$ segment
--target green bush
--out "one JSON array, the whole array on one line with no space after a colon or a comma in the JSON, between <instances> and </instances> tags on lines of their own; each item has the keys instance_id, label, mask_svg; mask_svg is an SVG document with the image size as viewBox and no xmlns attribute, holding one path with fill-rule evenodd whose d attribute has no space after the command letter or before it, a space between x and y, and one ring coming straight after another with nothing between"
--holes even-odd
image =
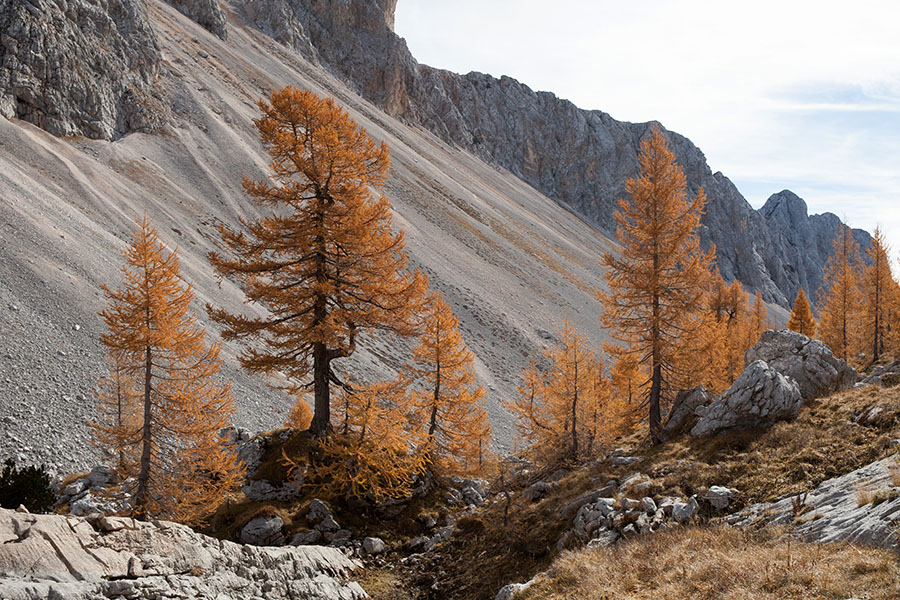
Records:
<instances>
[{"instance_id":1,"label":"green bush","mask_svg":"<svg viewBox=\"0 0 900 600\"><path fill-rule=\"evenodd\" d=\"M39 467L30 466L17 469L12 459L7 459L0 475L0 507L14 509L23 504L30 512L39 513L50 512L55 503L55 496L50 487L50 478L43 465Z\"/></svg>"}]
</instances>

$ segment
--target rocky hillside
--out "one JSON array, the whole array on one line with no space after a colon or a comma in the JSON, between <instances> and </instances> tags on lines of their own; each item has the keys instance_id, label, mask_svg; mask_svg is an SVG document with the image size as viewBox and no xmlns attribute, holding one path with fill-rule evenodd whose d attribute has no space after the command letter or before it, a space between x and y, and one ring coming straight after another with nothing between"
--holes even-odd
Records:
<instances>
[{"instance_id":1,"label":"rocky hillside","mask_svg":"<svg viewBox=\"0 0 900 600\"><path fill-rule=\"evenodd\" d=\"M494 432L502 445L510 444L513 426L498 401L515 393L519 372L553 336L564 313L597 345L604 341L593 291L603 282L597 256L614 245L574 215L520 179L391 116L359 96L339 80L254 27L245 27L240 12L228 9L228 24L222 37L195 23L216 23L217 3L130 0L0 1L2 98L14 98L11 119L0 118L0 438L0 459L13 455L21 462L45 462L71 470L95 465L85 420L91 417L96 378L104 373L99 312L104 305L100 284L117 285L128 232L146 211L168 245L179 248L183 276L195 286L198 313L207 300L238 311L243 295L229 281L217 282L205 257L218 244L217 223L235 224L255 211L241 189L241 175L263 177L268 160L251 125L258 112L255 102L274 88L292 84L334 97L375 137L390 145L392 164L385 190L395 210L395 225L406 233L411 260L428 273L461 318L463 331L477 356L478 376L489 389ZM225 376L234 383L239 424L258 432L282 425L290 400L269 390L264 380L243 374L233 358L237 348L227 345ZM116 90L136 89L135 75L123 67L130 60L148 69L142 96L161 100L160 130L141 128ZM387 373L404 357L401 346L386 340L369 340L352 362L341 367L361 378ZM70 39L79 41L49 69L50 54L40 51ZM93 112L91 97L111 110ZM81 85L93 85L90 94L78 92Z\"/></svg>"},{"instance_id":2,"label":"rocky hillside","mask_svg":"<svg viewBox=\"0 0 900 600\"><path fill-rule=\"evenodd\" d=\"M419 64L393 29L396 0L309 1L305 0L233 0L250 22L297 52L335 72L360 93L392 115L423 126L445 140L504 167L555 200L587 217L600 230L611 235L616 199L625 195L624 180L636 173L638 144L652 124L620 122L600 111L583 110L549 92L536 92L508 76L499 79L477 72L461 75ZM814 298L828 254L837 218L830 214L807 217L805 204L795 195L791 215L767 210L755 211L726 176L710 169L701 150L685 137L670 131L668 136L692 189L702 186L710 199L701 234L705 244L716 244L720 270L726 279L738 279L751 289L761 289L766 300L789 307L801 285ZM812 247L818 250L798 257L798 253ZM866 242L869 236L860 230L857 237Z\"/></svg>"}]
</instances>

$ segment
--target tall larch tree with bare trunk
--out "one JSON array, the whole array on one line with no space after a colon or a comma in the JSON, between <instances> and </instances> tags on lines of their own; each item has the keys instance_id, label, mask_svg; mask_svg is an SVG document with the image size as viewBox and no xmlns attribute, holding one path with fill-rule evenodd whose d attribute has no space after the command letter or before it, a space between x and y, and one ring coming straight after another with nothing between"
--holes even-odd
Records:
<instances>
[{"instance_id":1,"label":"tall larch tree with bare trunk","mask_svg":"<svg viewBox=\"0 0 900 600\"><path fill-rule=\"evenodd\" d=\"M871 363L878 362L884 353L886 339L890 324L889 316L896 286L892 273L889 258L889 249L880 227L876 227L873 233L871 246L866 250L869 259L862 276L863 301L863 329L864 351L871 351Z\"/></svg>"},{"instance_id":2,"label":"tall larch tree with bare trunk","mask_svg":"<svg viewBox=\"0 0 900 600\"><path fill-rule=\"evenodd\" d=\"M859 244L854 240L850 227L842 226L833 242L833 251L826 264L823 285L818 294L819 316L819 335L821 340L828 345L836 356L845 360L851 360L858 350L859 342L862 301L861 278L863 264Z\"/></svg>"},{"instance_id":3,"label":"tall larch tree with bare trunk","mask_svg":"<svg viewBox=\"0 0 900 600\"><path fill-rule=\"evenodd\" d=\"M109 373L98 381L98 386L95 392L97 419L89 422L93 435L93 443L100 452L115 457L117 471L123 479L136 472L139 462L138 457L142 426L142 405L136 378L128 374L128 370L121 359L113 354L107 357Z\"/></svg>"},{"instance_id":4,"label":"tall larch tree with bare trunk","mask_svg":"<svg viewBox=\"0 0 900 600\"><path fill-rule=\"evenodd\" d=\"M758 289L753 300L752 308L750 306L750 326L748 330L750 337L748 341L748 347L751 347L759 341L763 333L771 327L767 308L761 293Z\"/></svg>"},{"instance_id":5,"label":"tall larch tree with bare trunk","mask_svg":"<svg viewBox=\"0 0 900 600\"><path fill-rule=\"evenodd\" d=\"M478 469L482 452L490 443L491 427L483 403L487 392L478 382L474 371L475 356L468 347L459 331L459 321L440 292L430 291L422 313L421 333L413 353L413 362L408 369L419 381L413 393L413 403L425 430L426 452L434 470L446 475L474 473Z\"/></svg>"},{"instance_id":6,"label":"tall larch tree with bare trunk","mask_svg":"<svg viewBox=\"0 0 900 600\"><path fill-rule=\"evenodd\" d=\"M318 436L331 431L331 385L340 383L331 362L353 355L361 332L378 331L404 335L415 335L416 303L424 296L425 278L408 270L404 234L391 232L391 208L386 196L373 196L369 188L382 188L389 165L388 146L377 143L332 100L290 87L273 92L269 101L259 101L261 116L254 123L271 158L271 181L243 180L244 190L259 206L273 209L272 213L254 221L242 221L243 230L219 229L230 257L211 252L209 259L220 275L236 279L241 284L249 302L261 304L270 311L267 317L249 317L208 306L211 318L224 325L224 338L244 341L241 365L254 374L281 371L294 382L292 391L313 390L314 414L310 430Z\"/></svg>"},{"instance_id":7,"label":"tall larch tree with bare trunk","mask_svg":"<svg viewBox=\"0 0 900 600\"><path fill-rule=\"evenodd\" d=\"M118 374L137 397L136 431L129 425L127 454L138 456L134 471L126 464L126 477L137 477L132 509L137 518L162 517L192 523L202 521L241 481L242 469L233 450L218 435L219 430L230 424L235 409L229 385L218 383L217 376L222 363L218 344L204 345L205 332L189 309L194 296L190 286L185 286L179 277L179 261L175 252L167 254L156 232L145 218L125 254L122 286L115 290L103 286L110 303L101 314L109 330L101 339L118 366Z\"/></svg>"},{"instance_id":8,"label":"tall larch tree with bare trunk","mask_svg":"<svg viewBox=\"0 0 900 600\"><path fill-rule=\"evenodd\" d=\"M611 333L649 372L648 399L650 437L655 444L661 441L661 405L691 380L688 357L691 345L702 324L702 316L714 250L702 252L697 231L705 203L705 194L701 188L693 199L688 195L685 177L660 130L656 127L641 144L639 176L625 181L630 198L619 199L619 208L615 215L617 239L621 245L621 254L605 252L602 263L607 267L608 292L597 292L604 306L600 321Z\"/></svg>"}]
</instances>

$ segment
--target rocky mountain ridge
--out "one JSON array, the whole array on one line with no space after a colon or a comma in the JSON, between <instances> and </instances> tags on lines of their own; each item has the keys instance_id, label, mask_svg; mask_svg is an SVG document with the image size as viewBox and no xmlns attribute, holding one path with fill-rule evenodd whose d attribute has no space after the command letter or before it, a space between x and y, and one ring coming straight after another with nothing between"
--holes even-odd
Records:
<instances>
[{"instance_id":1,"label":"rocky mountain ridge","mask_svg":"<svg viewBox=\"0 0 900 600\"><path fill-rule=\"evenodd\" d=\"M258 10L259 0L233 0L251 22L272 37L338 74L360 93L392 115L423 126L445 140L504 167L550 197L585 217L610 237L614 231L613 215L619 198L625 196L624 181L637 172L637 152L642 138L653 124L620 122L602 111L581 109L549 92L534 92L526 85L508 77L497 78L477 72L461 75L418 63L393 28L396 0L356 0L344 1L274 0L266 3L268 10ZM693 192L702 187L709 197L701 237L706 247L715 243L720 271L727 280L739 280L752 290L761 289L766 300L789 307L801 285L813 299L822 282L822 272L839 219L831 214L807 216L805 203L788 191L774 194L766 206L788 194L792 196L790 216L777 211L754 210L727 177L710 169L701 150L683 135L666 132ZM870 236L857 229L856 237L867 245Z\"/></svg>"}]
</instances>

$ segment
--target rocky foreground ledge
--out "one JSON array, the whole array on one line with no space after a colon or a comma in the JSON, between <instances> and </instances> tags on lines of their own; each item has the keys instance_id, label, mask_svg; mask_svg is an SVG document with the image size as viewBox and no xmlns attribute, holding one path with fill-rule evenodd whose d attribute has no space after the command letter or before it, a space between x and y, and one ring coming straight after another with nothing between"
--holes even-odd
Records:
<instances>
[{"instance_id":1,"label":"rocky foreground ledge","mask_svg":"<svg viewBox=\"0 0 900 600\"><path fill-rule=\"evenodd\" d=\"M60 599L140 598L257 599L295 599L355 600L369 597L358 584L349 580L350 573L361 565L335 548L313 546L281 548L258 547L217 540L197 533L185 526L165 521L142 522L120 517L79 517L56 515L40 515L0 509L0 597L5 600Z\"/></svg>"}]
</instances>

